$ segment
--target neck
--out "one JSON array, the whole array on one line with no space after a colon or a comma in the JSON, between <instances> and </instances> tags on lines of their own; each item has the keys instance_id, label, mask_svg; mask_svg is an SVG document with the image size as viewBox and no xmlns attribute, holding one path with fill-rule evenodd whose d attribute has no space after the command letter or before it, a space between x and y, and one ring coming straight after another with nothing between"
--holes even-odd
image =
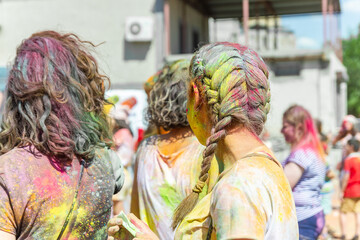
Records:
<instances>
[{"instance_id":1,"label":"neck","mask_svg":"<svg viewBox=\"0 0 360 240\"><path fill-rule=\"evenodd\" d=\"M161 135L159 135L159 141L158 146L161 153L166 155L171 154L178 151L182 149L191 143L190 137L194 136L190 128L191 127L180 127L182 128L177 128L171 129L168 133Z\"/></svg>"},{"instance_id":2,"label":"neck","mask_svg":"<svg viewBox=\"0 0 360 240\"><path fill-rule=\"evenodd\" d=\"M219 165L220 171L229 169L236 161L250 153L256 151L256 148L265 146L258 136L251 132L247 129L243 127L238 127L229 131L226 137L218 143L218 146L216 151L216 155Z\"/></svg>"},{"instance_id":3,"label":"neck","mask_svg":"<svg viewBox=\"0 0 360 240\"><path fill-rule=\"evenodd\" d=\"M290 144L291 151L295 150L297 147L299 143L294 143Z\"/></svg>"},{"instance_id":4,"label":"neck","mask_svg":"<svg viewBox=\"0 0 360 240\"><path fill-rule=\"evenodd\" d=\"M170 129L168 133L161 135L162 138L171 139L178 139L185 138L191 136L192 136L192 132L190 127L180 127L176 128Z\"/></svg>"}]
</instances>

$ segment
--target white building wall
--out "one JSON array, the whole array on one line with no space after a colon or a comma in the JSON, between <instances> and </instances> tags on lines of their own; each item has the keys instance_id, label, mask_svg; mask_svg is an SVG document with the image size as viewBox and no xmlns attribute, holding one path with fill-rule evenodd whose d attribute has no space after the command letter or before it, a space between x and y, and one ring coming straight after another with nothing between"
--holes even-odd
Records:
<instances>
[{"instance_id":1,"label":"white building wall","mask_svg":"<svg viewBox=\"0 0 360 240\"><path fill-rule=\"evenodd\" d=\"M242 43L240 42L239 42L241 34L242 34L240 22L236 19L221 19L217 20L211 19L209 22L209 29L210 39L212 42L221 41L235 42Z\"/></svg>"},{"instance_id":2,"label":"white building wall","mask_svg":"<svg viewBox=\"0 0 360 240\"><path fill-rule=\"evenodd\" d=\"M291 76L277 77L272 73L270 74L271 88L271 107L266 126L267 129L271 135L280 135L280 131L282 126L282 116L286 109L292 105L299 104L303 106L309 110L312 115L316 114L316 77L317 75L316 70L303 70L300 76Z\"/></svg>"},{"instance_id":3,"label":"white building wall","mask_svg":"<svg viewBox=\"0 0 360 240\"><path fill-rule=\"evenodd\" d=\"M279 135L282 125L282 117L287 108L294 104L298 104L306 108L310 112L313 117L321 120L323 124L323 133L335 132L337 128L336 115L337 117L336 106L336 89L333 87L336 82L334 73L330 66L324 69L320 69L320 62L315 60L305 62L299 76L282 76L284 77L275 76L272 71L270 75L271 87L271 108L266 126L266 127L270 134L274 136ZM345 105L346 108L346 103L340 103Z\"/></svg>"},{"instance_id":4,"label":"white building wall","mask_svg":"<svg viewBox=\"0 0 360 240\"><path fill-rule=\"evenodd\" d=\"M3 0L0 3L0 66L6 66L14 58L16 49L23 39L28 37L35 32L50 29L65 32L73 32L79 35L83 39L91 41L95 44L104 43L96 48L97 57L104 72L109 75L113 83L142 83L151 75L156 71L156 56L155 41L144 43L130 43L126 42L124 36L125 18L129 16L154 16L154 8L156 0L133 0L129 1L125 0L107 0L105 1L93 0Z\"/></svg>"},{"instance_id":5,"label":"white building wall","mask_svg":"<svg viewBox=\"0 0 360 240\"><path fill-rule=\"evenodd\" d=\"M328 68L321 71L320 82L319 88L321 93L320 104L320 111L318 115L318 119L320 119L323 123L323 132L326 133L330 132L334 133L337 129L338 125L337 121L336 100L336 77L335 73L330 70L331 68L329 65ZM346 109L346 101L344 106Z\"/></svg>"}]
</instances>

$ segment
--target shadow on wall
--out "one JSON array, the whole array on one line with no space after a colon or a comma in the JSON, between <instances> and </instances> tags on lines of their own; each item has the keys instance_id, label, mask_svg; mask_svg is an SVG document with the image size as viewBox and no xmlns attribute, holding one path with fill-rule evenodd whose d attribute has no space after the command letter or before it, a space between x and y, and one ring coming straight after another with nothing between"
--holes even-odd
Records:
<instances>
[{"instance_id":1,"label":"shadow on wall","mask_svg":"<svg viewBox=\"0 0 360 240\"><path fill-rule=\"evenodd\" d=\"M147 54L150 48L150 42L141 43L135 42L129 42L124 39L124 45L123 43L124 49L124 60L145 60Z\"/></svg>"}]
</instances>

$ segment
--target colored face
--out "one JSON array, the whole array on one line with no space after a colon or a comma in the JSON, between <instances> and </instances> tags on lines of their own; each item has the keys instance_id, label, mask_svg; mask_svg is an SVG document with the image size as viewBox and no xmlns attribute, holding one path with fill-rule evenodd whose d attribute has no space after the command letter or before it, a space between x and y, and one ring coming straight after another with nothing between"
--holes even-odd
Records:
<instances>
[{"instance_id":1,"label":"colored face","mask_svg":"<svg viewBox=\"0 0 360 240\"><path fill-rule=\"evenodd\" d=\"M353 126L353 124L351 122L347 121L345 122L344 123L344 127L347 132L350 132L352 130Z\"/></svg>"},{"instance_id":2,"label":"colored face","mask_svg":"<svg viewBox=\"0 0 360 240\"><path fill-rule=\"evenodd\" d=\"M196 85L192 84L192 89L193 90L189 91L187 106L187 118L190 126L193 132L199 141L202 145L206 145L206 139L210 136L212 124L208 117L207 106L206 104L202 102L201 96Z\"/></svg>"},{"instance_id":3,"label":"colored face","mask_svg":"<svg viewBox=\"0 0 360 240\"><path fill-rule=\"evenodd\" d=\"M281 132L284 136L287 143L292 144L296 142L296 129L294 125L284 120L283 121L283 126L281 130Z\"/></svg>"}]
</instances>

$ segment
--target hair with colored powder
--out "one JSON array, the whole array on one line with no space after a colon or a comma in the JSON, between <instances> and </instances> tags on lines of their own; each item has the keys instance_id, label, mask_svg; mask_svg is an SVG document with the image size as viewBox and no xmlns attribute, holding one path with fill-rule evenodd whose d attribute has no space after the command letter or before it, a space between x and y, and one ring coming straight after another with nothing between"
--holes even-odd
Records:
<instances>
[{"instance_id":1,"label":"hair with colored powder","mask_svg":"<svg viewBox=\"0 0 360 240\"><path fill-rule=\"evenodd\" d=\"M148 78L146 82L144 83L144 87L143 85L145 91L149 98L150 94L150 93L153 87L158 80L160 75L161 75L162 71L163 70L159 70L157 73Z\"/></svg>"},{"instance_id":2,"label":"hair with colored powder","mask_svg":"<svg viewBox=\"0 0 360 240\"><path fill-rule=\"evenodd\" d=\"M348 145L353 147L353 151L356 152L358 152L359 151L360 143L357 139L353 137L354 138L349 139L347 142Z\"/></svg>"},{"instance_id":3,"label":"hair with colored powder","mask_svg":"<svg viewBox=\"0 0 360 240\"><path fill-rule=\"evenodd\" d=\"M286 110L283 115L283 120L289 124L295 127L302 126L302 135L298 141L295 148L298 149L302 148L303 149L309 148L316 152L323 161L325 161L325 153L319 138L318 132L313 119L311 115L304 107L297 105L293 105Z\"/></svg>"},{"instance_id":4,"label":"hair with colored powder","mask_svg":"<svg viewBox=\"0 0 360 240\"><path fill-rule=\"evenodd\" d=\"M350 133L353 136L355 136L358 131L356 128L356 126L357 120L355 116L351 115L346 115L343 120L341 126L340 133L339 131L340 136L338 137L343 138L346 136L346 135ZM346 125L350 123L352 125L352 129L351 127L350 131L346 129Z\"/></svg>"},{"instance_id":5,"label":"hair with colored powder","mask_svg":"<svg viewBox=\"0 0 360 240\"><path fill-rule=\"evenodd\" d=\"M74 34L62 34L52 31L46 31L33 34L30 38L24 40L18 48L15 60L9 74L7 85L7 96L5 110L2 121L0 136L0 153L5 153L16 147L31 146L61 165L65 164L77 157L89 162L95 157L95 148L111 146L111 142L105 115L103 111L103 105L108 102L104 99L105 82L109 82L107 77L99 73L98 65L95 59L90 53L87 47L95 47L89 42L82 41Z\"/></svg>"},{"instance_id":6,"label":"hair with colored powder","mask_svg":"<svg viewBox=\"0 0 360 240\"><path fill-rule=\"evenodd\" d=\"M208 178L208 172L217 147L218 142L227 135L227 127L234 124L240 124L258 136L262 132L270 107L270 90L268 78L268 70L263 60L257 53L250 49L239 44L223 42L225 43L215 43L204 46L197 51L191 61L190 70L190 76L191 80L198 88L202 97L207 100L213 124L212 130L212 134L207 140L207 144L203 154L203 161L199 179L191 194L185 198L175 211L173 221L173 228L175 228L189 212L193 209L197 202L199 196Z\"/></svg>"},{"instance_id":7,"label":"hair with colored powder","mask_svg":"<svg viewBox=\"0 0 360 240\"><path fill-rule=\"evenodd\" d=\"M188 60L179 60L166 65L163 69L162 69L158 79L151 90L149 98L149 105L146 117L150 124L153 124L158 127L162 127L166 130L168 130L179 127L189 126L186 115L187 89L189 80L189 76L188 72L190 64Z\"/></svg>"}]
</instances>

